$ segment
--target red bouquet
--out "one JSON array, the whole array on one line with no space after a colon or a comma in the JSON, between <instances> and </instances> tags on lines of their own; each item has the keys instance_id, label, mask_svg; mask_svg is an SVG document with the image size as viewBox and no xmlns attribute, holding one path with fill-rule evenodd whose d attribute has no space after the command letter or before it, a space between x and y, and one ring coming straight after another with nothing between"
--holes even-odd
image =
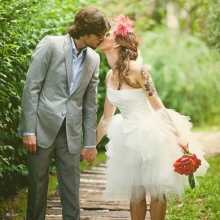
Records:
<instances>
[{"instance_id":1,"label":"red bouquet","mask_svg":"<svg viewBox=\"0 0 220 220\"><path fill-rule=\"evenodd\" d=\"M175 169L173 170L176 172L182 175L186 175L189 176L189 181L191 188L195 188L195 181L193 173L196 171L201 164L201 160L197 158L195 154L191 154L190 152L186 151L184 151L184 153L182 157L176 160L174 164L173 165Z\"/></svg>"}]
</instances>

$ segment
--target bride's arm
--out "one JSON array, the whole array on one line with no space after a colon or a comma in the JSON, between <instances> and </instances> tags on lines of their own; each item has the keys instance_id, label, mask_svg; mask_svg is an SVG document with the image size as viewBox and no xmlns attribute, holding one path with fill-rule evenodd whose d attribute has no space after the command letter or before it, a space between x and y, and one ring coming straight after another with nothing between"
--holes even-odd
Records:
<instances>
[{"instance_id":1,"label":"bride's arm","mask_svg":"<svg viewBox=\"0 0 220 220\"><path fill-rule=\"evenodd\" d=\"M162 114L163 118L171 124L174 129L174 133L178 138L179 136L179 145L183 148L187 150L188 150L188 140L187 140L181 136L181 134L178 130L172 118L164 105L162 101L158 95L152 79L150 75L147 70L143 67L141 67L140 71L139 69L139 74L134 74L136 75L136 79L141 86L145 92L148 99L152 107L158 114Z\"/></svg>"},{"instance_id":2,"label":"bride's arm","mask_svg":"<svg viewBox=\"0 0 220 220\"><path fill-rule=\"evenodd\" d=\"M107 91L106 94L105 98L103 114L97 126L96 135L96 144L98 144L101 140L105 134L105 129L103 125L103 121L107 119L108 119L114 115L116 107L110 103L107 96ZM111 73L111 70L107 73L106 78L106 85L107 87L108 80Z\"/></svg>"},{"instance_id":3,"label":"bride's arm","mask_svg":"<svg viewBox=\"0 0 220 220\"><path fill-rule=\"evenodd\" d=\"M103 121L110 118L114 115L116 107L110 103L106 95L105 99L104 108L104 112L97 126L96 137L96 144L98 144L101 140L105 134L104 130Z\"/></svg>"}]
</instances>

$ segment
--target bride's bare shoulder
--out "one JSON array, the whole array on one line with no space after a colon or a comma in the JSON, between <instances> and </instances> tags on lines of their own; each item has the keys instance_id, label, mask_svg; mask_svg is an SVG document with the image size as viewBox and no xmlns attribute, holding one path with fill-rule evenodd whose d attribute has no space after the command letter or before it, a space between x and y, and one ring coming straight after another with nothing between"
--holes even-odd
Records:
<instances>
[{"instance_id":1,"label":"bride's bare shoulder","mask_svg":"<svg viewBox=\"0 0 220 220\"><path fill-rule=\"evenodd\" d=\"M142 66L138 63L134 61L133 61L131 62L130 63L130 74L134 77L140 74L140 73Z\"/></svg>"}]
</instances>

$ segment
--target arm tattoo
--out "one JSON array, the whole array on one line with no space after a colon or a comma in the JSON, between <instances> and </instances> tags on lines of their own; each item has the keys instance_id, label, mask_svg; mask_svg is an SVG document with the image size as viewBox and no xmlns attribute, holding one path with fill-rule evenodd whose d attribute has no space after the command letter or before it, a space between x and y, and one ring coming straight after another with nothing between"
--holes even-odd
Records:
<instances>
[{"instance_id":1,"label":"arm tattoo","mask_svg":"<svg viewBox=\"0 0 220 220\"><path fill-rule=\"evenodd\" d=\"M157 95L157 94L154 84L150 75L147 70L143 67L142 66L140 71L142 79L143 79L148 81L144 84L146 91L147 91L149 96L153 96L153 94Z\"/></svg>"}]
</instances>

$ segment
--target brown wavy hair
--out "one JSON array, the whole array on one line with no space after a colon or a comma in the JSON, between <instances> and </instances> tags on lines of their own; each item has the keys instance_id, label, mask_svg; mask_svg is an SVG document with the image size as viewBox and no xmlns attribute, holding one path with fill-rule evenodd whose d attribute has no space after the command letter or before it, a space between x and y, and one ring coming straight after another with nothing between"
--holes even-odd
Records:
<instances>
[{"instance_id":1,"label":"brown wavy hair","mask_svg":"<svg viewBox=\"0 0 220 220\"><path fill-rule=\"evenodd\" d=\"M78 39L81 36L93 34L100 36L102 35L111 28L111 26L104 14L97 9L93 7L86 7L82 9L76 14L73 25L68 28L68 33L69 33L71 37Z\"/></svg>"},{"instance_id":2,"label":"brown wavy hair","mask_svg":"<svg viewBox=\"0 0 220 220\"><path fill-rule=\"evenodd\" d=\"M121 85L123 80L129 84L130 84L128 79L129 65L129 61L132 60L136 60L138 56L138 50L137 52L138 45L138 41L134 33L127 33L129 34L125 37L121 36L116 36L115 40L117 44L118 44L121 46L119 52L119 58L116 62L116 66L115 70L117 70L118 71L119 83L118 89L120 89Z\"/></svg>"}]
</instances>

